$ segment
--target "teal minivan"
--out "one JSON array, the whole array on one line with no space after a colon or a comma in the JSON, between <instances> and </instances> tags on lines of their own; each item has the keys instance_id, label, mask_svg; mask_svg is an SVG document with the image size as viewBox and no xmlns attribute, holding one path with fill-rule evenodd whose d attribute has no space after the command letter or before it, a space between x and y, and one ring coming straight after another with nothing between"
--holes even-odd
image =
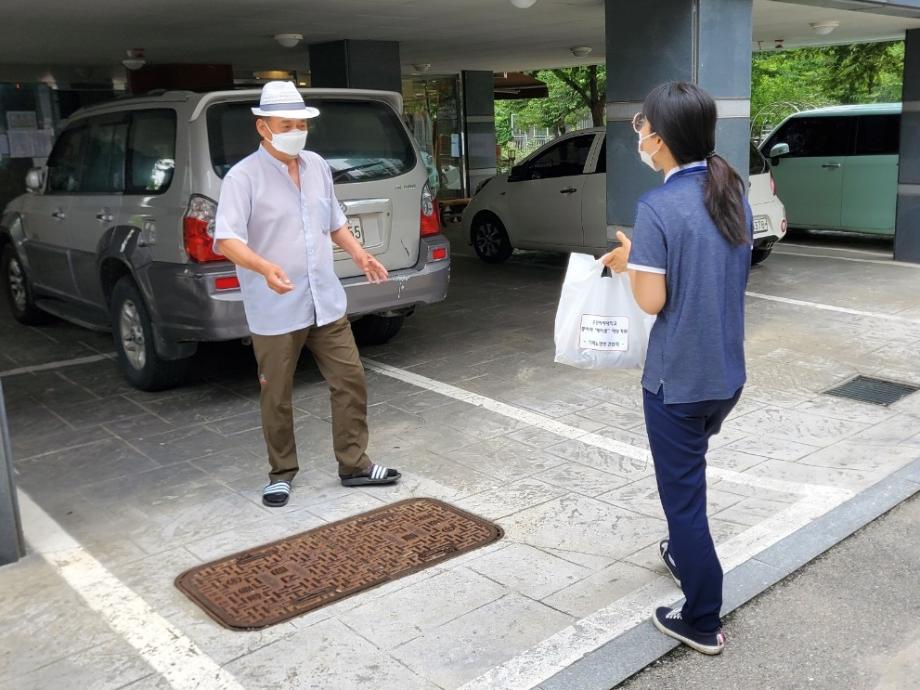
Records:
<instances>
[{"instance_id":1,"label":"teal minivan","mask_svg":"<svg viewBox=\"0 0 920 690\"><path fill-rule=\"evenodd\" d=\"M796 113L784 121L762 144L761 152L770 159L779 195L785 205L789 226L795 228L840 230L882 235L894 235L895 229L897 194L901 103L832 107Z\"/></svg>"}]
</instances>

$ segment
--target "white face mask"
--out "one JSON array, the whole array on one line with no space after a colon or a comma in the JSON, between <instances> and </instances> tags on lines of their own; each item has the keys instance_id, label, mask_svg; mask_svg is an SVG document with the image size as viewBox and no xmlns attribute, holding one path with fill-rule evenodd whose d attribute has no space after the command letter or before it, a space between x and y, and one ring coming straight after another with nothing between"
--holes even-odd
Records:
<instances>
[{"instance_id":1,"label":"white face mask","mask_svg":"<svg viewBox=\"0 0 920 690\"><path fill-rule=\"evenodd\" d=\"M296 156L304 147L306 143L308 133L304 130L295 129L290 131L282 133L273 133L270 142L275 149L280 152L292 156Z\"/></svg>"},{"instance_id":2,"label":"white face mask","mask_svg":"<svg viewBox=\"0 0 920 690\"><path fill-rule=\"evenodd\" d=\"M654 153L649 153L642 148L642 142L648 138L655 135L655 133L651 133L645 136L639 136L638 147L639 154L642 161L644 163L655 172L659 172L662 168L655 163L653 158L661 149L660 144L658 148Z\"/></svg>"}]
</instances>

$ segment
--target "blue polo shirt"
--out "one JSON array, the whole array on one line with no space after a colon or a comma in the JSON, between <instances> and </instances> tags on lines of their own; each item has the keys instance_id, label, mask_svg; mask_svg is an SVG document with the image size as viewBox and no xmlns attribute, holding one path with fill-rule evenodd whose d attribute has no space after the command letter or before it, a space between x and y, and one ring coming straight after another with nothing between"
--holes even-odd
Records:
<instances>
[{"instance_id":1,"label":"blue polo shirt","mask_svg":"<svg viewBox=\"0 0 920 690\"><path fill-rule=\"evenodd\" d=\"M705 207L704 186L708 172L703 163L677 171L663 185L646 194L639 200L629 261L629 269L666 275L667 298L651 332L642 386L654 395L663 389L664 402L668 404L730 399L744 385L746 378L744 351L744 312L745 294L750 268L753 233L751 208L745 200L747 232L752 241L739 246L732 245L722 236Z\"/></svg>"}]
</instances>

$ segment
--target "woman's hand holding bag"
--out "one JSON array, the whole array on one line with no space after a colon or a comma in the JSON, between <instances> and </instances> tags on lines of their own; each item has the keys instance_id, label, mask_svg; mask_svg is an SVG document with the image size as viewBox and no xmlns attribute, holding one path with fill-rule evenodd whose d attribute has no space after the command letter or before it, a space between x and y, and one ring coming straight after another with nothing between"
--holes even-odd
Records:
<instances>
[{"instance_id":1,"label":"woman's hand holding bag","mask_svg":"<svg viewBox=\"0 0 920 690\"><path fill-rule=\"evenodd\" d=\"M644 364L650 331L656 319L641 310L632 294L628 273L609 273L602 262L589 255L573 253L570 257L555 322L556 362L584 369L618 369L641 368Z\"/></svg>"}]
</instances>

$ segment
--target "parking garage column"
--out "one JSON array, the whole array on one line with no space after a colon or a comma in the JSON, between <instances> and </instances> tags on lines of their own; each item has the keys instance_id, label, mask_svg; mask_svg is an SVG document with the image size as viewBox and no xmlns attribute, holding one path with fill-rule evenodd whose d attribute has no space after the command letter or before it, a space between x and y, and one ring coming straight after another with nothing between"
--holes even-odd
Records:
<instances>
[{"instance_id":1,"label":"parking garage column","mask_svg":"<svg viewBox=\"0 0 920 690\"><path fill-rule=\"evenodd\" d=\"M312 87L370 89L393 91L401 94L402 88L399 43L390 41L356 40L341 40L309 45L309 52L311 83Z\"/></svg>"},{"instance_id":2,"label":"parking garage column","mask_svg":"<svg viewBox=\"0 0 920 690\"><path fill-rule=\"evenodd\" d=\"M615 227L632 227L638 198L646 191L661 182L661 177L642 164L637 153L637 137L631 126L632 116L641 109L644 98L654 87L666 81L679 80L695 82L712 94L718 104L717 150L745 177L749 168L749 133L752 37L752 0L646 0L641 3L623 3L616 0L606 0L607 106L607 206L608 241L613 242Z\"/></svg>"},{"instance_id":3,"label":"parking garage column","mask_svg":"<svg viewBox=\"0 0 920 690\"><path fill-rule=\"evenodd\" d=\"M920 262L920 30L908 30L906 36L903 87L903 111L901 121L898 196L894 258L899 261Z\"/></svg>"},{"instance_id":4,"label":"parking garage column","mask_svg":"<svg viewBox=\"0 0 920 690\"><path fill-rule=\"evenodd\" d=\"M466 176L468 182L467 196L472 196L481 181L495 175L497 162L494 95L495 80L492 71L464 71L461 76L464 111L465 158Z\"/></svg>"}]
</instances>

